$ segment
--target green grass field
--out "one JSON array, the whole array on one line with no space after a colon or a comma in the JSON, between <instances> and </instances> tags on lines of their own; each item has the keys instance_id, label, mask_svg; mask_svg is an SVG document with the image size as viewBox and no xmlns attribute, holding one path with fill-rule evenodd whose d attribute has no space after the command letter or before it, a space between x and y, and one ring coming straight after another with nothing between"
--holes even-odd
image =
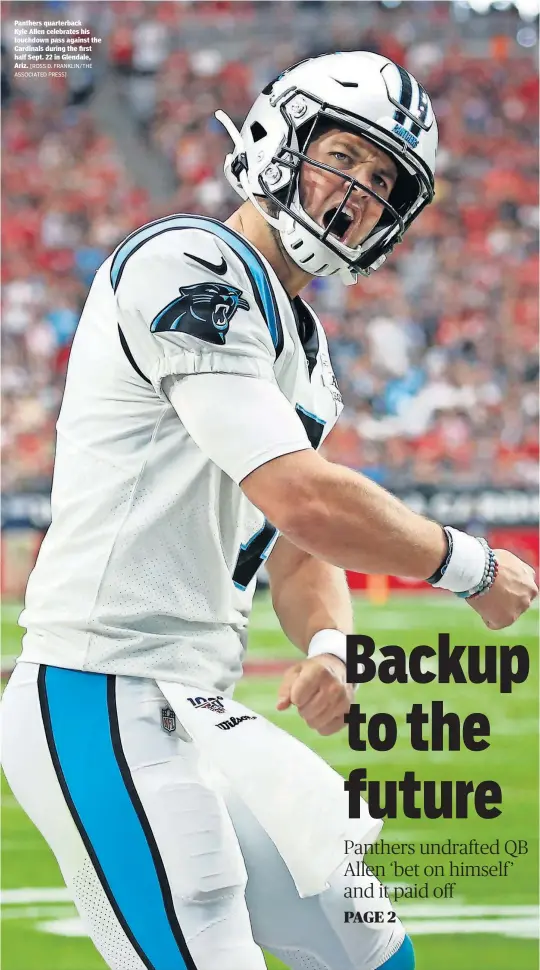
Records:
<instances>
[{"instance_id":1,"label":"green grass field","mask_svg":"<svg viewBox=\"0 0 540 970\"><path fill-rule=\"evenodd\" d=\"M293 711L277 713L275 700L279 677L251 675L237 689L236 697L305 741L345 776L355 767L366 766L369 779L400 779L404 771L414 769L419 779L497 780L503 789L503 814L498 820L484 821L474 815L464 820L410 820L402 815L384 825L383 836L387 841L423 842L450 839L454 842L528 840L528 853L515 860L506 877L453 877L457 884L453 900L407 900L396 907L415 943L418 970L538 970L538 955L536 906L538 902L538 611L534 609L503 634L489 634L473 611L450 597L394 598L378 608L361 599L355 600L356 631L371 634L379 646L393 642L408 648L421 643L436 644L437 632L449 632L453 644L524 643L529 649L532 665L530 677L511 694L500 694L497 685L381 685L377 680L360 688L356 699L369 715L386 710L396 718L401 731L396 747L388 753L359 755L348 748L346 732L324 739L311 732ZM3 901L2 970L101 970L105 965L81 930L52 855L4 784L2 861ZM491 721L491 745L485 753L413 752L405 735L405 713L415 701L428 707L431 700L442 700L446 708L462 715L483 711ZM299 656L281 632L267 597L256 600L250 640L250 656L264 660ZM9 606L3 610L3 663L18 652L19 632L15 622L18 610ZM377 857L376 864L386 864L386 883L424 883L426 879L396 879L386 857ZM415 856L414 862L448 864L448 860ZM485 862L484 858L464 856L452 860L469 864ZM429 879L430 890L449 881L447 877ZM268 970L282 970L282 965L268 955Z\"/></svg>"}]
</instances>

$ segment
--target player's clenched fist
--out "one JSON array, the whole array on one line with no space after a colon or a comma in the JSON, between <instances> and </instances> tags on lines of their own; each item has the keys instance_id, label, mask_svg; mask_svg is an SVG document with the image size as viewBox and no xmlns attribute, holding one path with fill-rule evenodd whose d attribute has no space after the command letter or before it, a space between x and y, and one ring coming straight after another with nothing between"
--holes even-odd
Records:
<instances>
[{"instance_id":1,"label":"player's clenched fist","mask_svg":"<svg viewBox=\"0 0 540 970\"><path fill-rule=\"evenodd\" d=\"M299 713L309 726L322 735L331 735L344 727L344 715L348 712L353 699L354 687L346 682L346 669L344 663L338 658L330 654L322 654L301 661L288 669L285 674L278 695L277 710L284 710L293 705L297 707Z\"/></svg>"},{"instance_id":2,"label":"player's clenched fist","mask_svg":"<svg viewBox=\"0 0 540 970\"><path fill-rule=\"evenodd\" d=\"M533 568L508 551L502 550L493 550L499 565L497 577L490 589L480 597L466 600L470 605L482 618L489 629L502 629L512 624L527 610L539 592L535 580L535 573Z\"/></svg>"}]
</instances>

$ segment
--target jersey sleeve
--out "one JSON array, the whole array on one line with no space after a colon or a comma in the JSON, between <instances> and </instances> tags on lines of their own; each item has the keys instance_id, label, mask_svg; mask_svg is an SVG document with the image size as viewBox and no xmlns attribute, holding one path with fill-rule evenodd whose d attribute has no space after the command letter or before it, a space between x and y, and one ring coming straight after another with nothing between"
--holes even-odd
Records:
<instances>
[{"instance_id":1,"label":"jersey sleeve","mask_svg":"<svg viewBox=\"0 0 540 970\"><path fill-rule=\"evenodd\" d=\"M310 449L311 445L300 417L274 381L256 380L236 375L215 374L183 377L167 377L162 388L186 429L201 451L238 484L253 471L271 460L291 453Z\"/></svg>"},{"instance_id":2,"label":"jersey sleeve","mask_svg":"<svg viewBox=\"0 0 540 970\"><path fill-rule=\"evenodd\" d=\"M262 260L241 238L220 224L215 224L222 235L222 239L211 231L195 228L166 228L172 220L164 220L164 229L145 239L143 233L159 224L141 229L119 247L111 263L111 282L116 300L119 326L131 354L141 372L150 380L158 393L162 393L162 382L167 377L213 372L272 379L280 328L277 306Z\"/></svg>"}]
</instances>

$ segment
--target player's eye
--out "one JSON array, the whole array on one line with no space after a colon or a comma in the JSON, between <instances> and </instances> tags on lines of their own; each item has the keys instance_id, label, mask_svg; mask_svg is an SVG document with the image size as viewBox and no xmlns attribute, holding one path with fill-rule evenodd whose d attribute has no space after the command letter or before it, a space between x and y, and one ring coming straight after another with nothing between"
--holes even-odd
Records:
<instances>
[{"instance_id":1,"label":"player's eye","mask_svg":"<svg viewBox=\"0 0 540 970\"><path fill-rule=\"evenodd\" d=\"M378 185L382 188L386 189L388 188L388 184L387 180L383 176L376 174L375 173L374 178L374 179Z\"/></svg>"},{"instance_id":2,"label":"player's eye","mask_svg":"<svg viewBox=\"0 0 540 970\"><path fill-rule=\"evenodd\" d=\"M338 151L330 152L330 156L334 157L338 161L345 163L352 163L351 157L347 154L343 152Z\"/></svg>"}]
</instances>

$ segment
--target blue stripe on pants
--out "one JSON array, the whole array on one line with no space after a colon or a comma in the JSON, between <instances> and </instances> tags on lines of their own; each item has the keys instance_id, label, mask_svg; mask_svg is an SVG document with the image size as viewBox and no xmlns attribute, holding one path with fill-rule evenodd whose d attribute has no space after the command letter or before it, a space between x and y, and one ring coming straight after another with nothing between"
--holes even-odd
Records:
<instances>
[{"instance_id":1,"label":"blue stripe on pants","mask_svg":"<svg viewBox=\"0 0 540 970\"><path fill-rule=\"evenodd\" d=\"M398 951L391 956L389 960L382 964L379 970L414 970L415 966L414 950L412 942L408 934L404 939Z\"/></svg>"},{"instance_id":2,"label":"blue stripe on pants","mask_svg":"<svg viewBox=\"0 0 540 970\"><path fill-rule=\"evenodd\" d=\"M116 723L111 717L111 704L107 689L114 686L114 677L47 666L44 679L50 731L54 747L52 754L78 818L75 819L85 843L98 863L116 912L146 965L154 970L194 970L178 924L173 930L164 895L164 887L170 899L170 891L155 843L148 844L148 823L139 804L135 804L122 773L123 752L119 751L120 738L113 738ZM158 862L162 880L156 866Z\"/></svg>"}]
</instances>

